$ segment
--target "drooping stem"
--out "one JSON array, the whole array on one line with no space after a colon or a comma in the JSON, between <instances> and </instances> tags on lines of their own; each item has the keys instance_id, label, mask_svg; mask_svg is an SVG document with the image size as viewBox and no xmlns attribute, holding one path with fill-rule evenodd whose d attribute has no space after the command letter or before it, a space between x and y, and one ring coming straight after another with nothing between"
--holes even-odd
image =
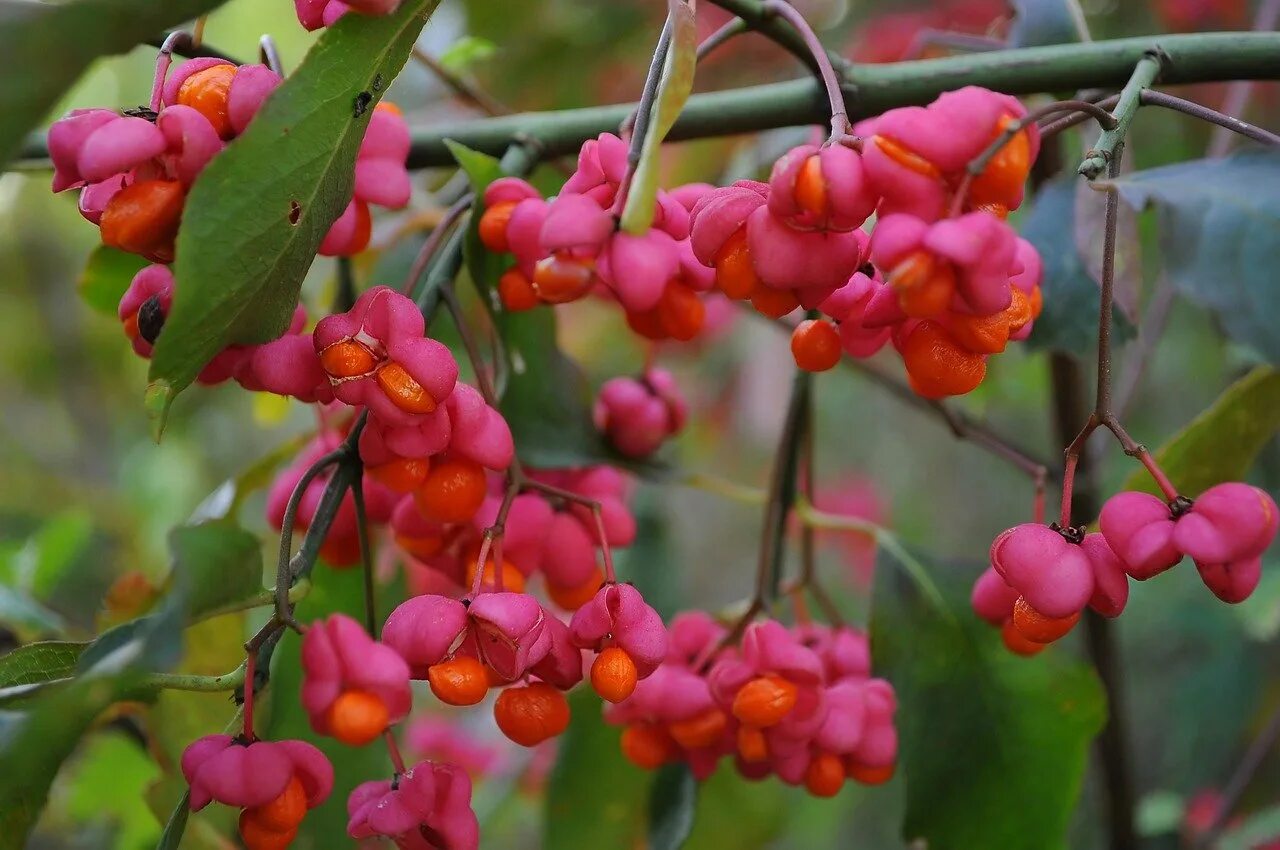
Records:
<instances>
[{"instance_id":1,"label":"drooping stem","mask_svg":"<svg viewBox=\"0 0 1280 850\"><path fill-rule=\"evenodd\" d=\"M403 775L406 771L406 766L393 732L389 727L384 733L384 738L387 748L389 757L392 762L395 771L397 775Z\"/></svg>"},{"instance_id":2,"label":"drooping stem","mask_svg":"<svg viewBox=\"0 0 1280 850\"><path fill-rule=\"evenodd\" d=\"M1280 146L1280 136L1242 120L1194 102L1158 91L1147 89L1141 93L1141 104L1146 105L1154 105L1183 113L1234 132L1251 140L1267 146Z\"/></svg>"},{"instance_id":3,"label":"drooping stem","mask_svg":"<svg viewBox=\"0 0 1280 850\"><path fill-rule=\"evenodd\" d=\"M248 652L245 663L243 714L243 736L246 741L254 741L254 700L256 661L257 652Z\"/></svg>"},{"instance_id":4,"label":"drooping stem","mask_svg":"<svg viewBox=\"0 0 1280 850\"><path fill-rule=\"evenodd\" d=\"M1143 90L1151 86L1160 74L1165 61L1165 54L1159 49L1147 50L1134 68L1128 81L1120 93L1119 99L1112 113L1116 121L1114 126L1104 130L1079 166L1078 172L1090 180L1108 171L1110 162L1119 160L1121 147L1126 137L1130 125L1140 105Z\"/></svg>"},{"instance_id":5,"label":"drooping stem","mask_svg":"<svg viewBox=\"0 0 1280 850\"><path fill-rule=\"evenodd\" d=\"M816 73L818 69L809 47L804 38L784 22L760 0L709 0L714 4L737 16L750 29L759 33L774 42L797 58L807 67ZM833 56L831 61L845 64L839 56Z\"/></svg>"},{"instance_id":6,"label":"drooping stem","mask_svg":"<svg viewBox=\"0 0 1280 850\"><path fill-rule=\"evenodd\" d=\"M796 473L806 411L809 403L812 374L803 370L797 370L793 379L792 387L775 454L762 524L754 599L765 607L773 601L780 583L784 550L786 521L796 496Z\"/></svg>"},{"instance_id":7,"label":"drooping stem","mask_svg":"<svg viewBox=\"0 0 1280 850\"><path fill-rule=\"evenodd\" d=\"M653 114L673 36L674 22L670 13L666 19L650 63L640 98L635 109L619 126L619 133L625 136L629 133L629 142L626 169L619 183L612 210L614 216L620 216L624 209L633 174L640 161Z\"/></svg>"},{"instance_id":8,"label":"drooping stem","mask_svg":"<svg viewBox=\"0 0 1280 850\"><path fill-rule=\"evenodd\" d=\"M334 297L333 313L346 312L354 305L357 295L353 264L350 257L342 256L336 260L337 285Z\"/></svg>"},{"instance_id":9,"label":"drooping stem","mask_svg":"<svg viewBox=\"0 0 1280 850\"><path fill-rule=\"evenodd\" d=\"M1063 100L1047 104L1030 111L1024 117L1005 128L979 155L969 162L964 175L953 196L950 214L953 218L962 212L972 182L982 174L1002 149L1029 126L1048 116L1064 112L1081 113L1096 120L1105 129L1113 128L1117 121L1107 110L1092 102L1081 100Z\"/></svg>"},{"instance_id":10,"label":"drooping stem","mask_svg":"<svg viewBox=\"0 0 1280 850\"><path fill-rule=\"evenodd\" d=\"M438 252L451 229L470 208L473 202L472 196L467 194L448 209L424 242L410 269L401 290L405 294L413 297L415 289ZM423 300L432 294L432 288L428 286L418 292L418 307L422 309L431 307Z\"/></svg>"},{"instance_id":11,"label":"drooping stem","mask_svg":"<svg viewBox=\"0 0 1280 850\"><path fill-rule=\"evenodd\" d=\"M696 61L701 63L715 50L749 28L747 24L741 17L735 17L726 23L699 44L696 53Z\"/></svg>"},{"instance_id":12,"label":"drooping stem","mask_svg":"<svg viewBox=\"0 0 1280 850\"><path fill-rule=\"evenodd\" d=\"M259 51L261 62L281 77L285 76L284 66L274 39L269 35L262 35L259 44Z\"/></svg>"},{"instance_id":13,"label":"drooping stem","mask_svg":"<svg viewBox=\"0 0 1280 850\"><path fill-rule=\"evenodd\" d=\"M514 111L485 90L448 68L444 64L421 48L414 46L412 56L462 101L471 105L490 116L513 114Z\"/></svg>"},{"instance_id":14,"label":"drooping stem","mask_svg":"<svg viewBox=\"0 0 1280 850\"><path fill-rule=\"evenodd\" d=\"M812 524L802 522L800 532L801 570L795 589L798 601L802 601L806 590L814 599L829 624L837 627L843 625L843 619L837 607L816 574L815 530ZM810 391L804 414L801 450L802 461L796 469L801 481L804 504L811 505L816 504L816 426L813 393Z\"/></svg>"},{"instance_id":15,"label":"drooping stem","mask_svg":"<svg viewBox=\"0 0 1280 850\"><path fill-rule=\"evenodd\" d=\"M762 7L765 11L780 16L789 22L800 34L811 53L827 96L831 110L829 142L837 141L851 134L852 129L840 80L822 43L804 16L786 0L764 0Z\"/></svg>"},{"instance_id":16,"label":"drooping stem","mask_svg":"<svg viewBox=\"0 0 1280 850\"><path fill-rule=\"evenodd\" d=\"M1084 616L1086 649L1103 685L1109 707L1107 723L1096 742L1096 755L1101 768L1110 850L1131 850L1137 846L1134 824L1135 793L1129 758L1128 718L1120 668L1121 664L1110 621L1088 608ZM1078 422L1085 417L1088 404L1079 364L1066 355L1054 354L1050 359L1055 429L1058 439L1064 442L1071 437ZM1096 485L1089 469L1081 467L1087 434L1099 426L1089 417L1090 426L1073 440L1067 458L1068 472L1064 473L1064 490L1073 493L1064 498L1064 513L1061 519L1064 526L1088 522L1097 515L1099 501Z\"/></svg>"}]
</instances>

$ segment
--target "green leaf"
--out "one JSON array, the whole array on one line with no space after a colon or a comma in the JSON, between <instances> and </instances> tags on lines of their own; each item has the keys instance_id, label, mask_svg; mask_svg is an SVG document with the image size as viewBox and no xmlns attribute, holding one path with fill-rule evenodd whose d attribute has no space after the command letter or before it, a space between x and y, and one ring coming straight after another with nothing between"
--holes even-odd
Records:
<instances>
[{"instance_id":1,"label":"green leaf","mask_svg":"<svg viewBox=\"0 0 1280 850\"><path fill-rule=\"evenodd\" d=\"M699 790L698 784L687 764L676 762L665 766L659 770L650 789L649 808L648 850L679 850L685 843L692 831Z\"/></svg>"},{"instance_id":2,"label":"green leaf","mask_svg":"<svg viewBox=\"0 0 1280 850\"><path fill-rule=\"evenodd\" d=\"M1273 805L1253 813L1239 826L1231 830L1216 846L1220 850L1254 850L1280 837L1280 805Z\"/></svg>"},{"instance_id":3,"label":"green leaf","mask_svg":"<svg viewBox=\"0 0 1280 850\"><path fill-rule=\"evenodd\" d=\"M601 462L611 457L591 420L591 390L580 368L558 348L555 311L541 308L515 313L504 310L497 292L497 279L510 264L509 258L488 252L480 241L477 227L484 211L482 198L485 187L504 173L496 159L448 141L451 152L470 179L476 200L464 240L464 260L503 342L507 381L500 391L500 409L510 426L521 461L535 467L569 467Z\"/></svg>"},{"instance_id":4,"label":"green leaf","mask_svg":"<svg viewBox=\"0 0 1280 850\"><path fill-rule=\"evenodd\" d=\"M1274 362L1280 361L1280 336L1274 332L1273 318L1280 313L1280 288L1274 283L1274 260L1280 250L1280 165L1280 151L1254 149L1226 158L1204 159L1136 172L1110 182L1134 209L1157 208L1158 233L1168 277L1187 298L1213 312L1233 339L1250 346Z\"/></svg>"},{"instance_id":5,"label":"green leaf","mask_svg":"<svg viewBox=\"0 0 1280 850\"><path fill-rule=\"evenodd\" d=\"M169 535L169 546L173 555L172 582L186 584L186 607L188 620L193 621L205 614L259 595L262 589L262 566L261 545L257 537L228 521L219 520L206 523L175 528Z\"/></svg>"},{"instance_id":6,"label":"green leaf","mask_svg":"<svg viewBox=\"0 0 1280 850\"><path fill-rule=\"evenodd\" d=\"M148 261L138 255L124 252L102 244L92 251L77 283L77 290L82 300L95 310L114 319L117 315L118 304L137 272L148 265Z\"/></svg>"},{"instance_id":7,"label":"green leaf","mask_svg":"<svg viewBox=\"0 0 1280 850\"><path fill-rule=\"evenodd\" d=\"M225 0L82 0L64 3L5 3L0 6L0 56L4 57L6 68L22 70L5 74L0 83L0 163L6 162L15 154L28 131L35 127L92 62L105 56L127 52L136 45L222 5Z\"/></svg>"},{"instance_id":8,"label":"green leaf","mask_svg":"<svg viewBox=\"0 0 1280 850\"><path fill-rule=\"evenodd\" d=\"M186 828L189 816L189 789L175 805L155 850L179 850Z\"/></svg>"},{"instance_id":9,"label":"green leaf","mask_svg":"<svg viewBox=\"0 0 1280 850\"><path fill-rule=\"evenodd\" d=\"M685 844L685 850L720 850L727 847L736 850L755 850L769 846L781 835L794 806L807 795L800 789L780 788L774 782L751 782L744 780L731 763L725 762L699 789L692 831Z\"/></svg>"},{"instance_id":10,"label":"green leaf","mask_svg":"<svg viewBox=\"0 0 1280 850\"><path fill-rule=\"evenodd\" d=\"M1154 453L1156 460L1180 492L1192 497L1219 483L1243 479L1257 456L1280 429L1280 370L1269 367L1257 367L1226 389L1214 403ZM1158 495L1160 491L1144 469L1138 468L1130 475L1122 489L1146 491Z\"/></svg>"},{"instance_id":11,"label":"green leaf","mask_svg":"<svg viewBox=\"0 0 1280 850\"><path fill-rule=\"evenodd\" d=\"M91 514L82 510L69 510L51 517L27 540L18 556L18 576L21 586L30 590L35 599L46 600L66 578L68 571L86 552L90 544L94 528L94 520Z\"/></svg>"},{"instance_id":12,"label":"green leaf","mask_svg":"<svg viewBox=\"0 0 1280 850\"><path fill-rule=\"evenodd\" d=\"M228 344L266 342L283 333L292 317L304 277L325 234L352 197L355 159L372 111L406 61L415 40L440 0L408 0L395 12L383 17L346 16L322 34L300 67L270 96L247 129L201 173L188 196L177 248L176 295L154 353L151 370L153 405L162 414L174 395L189 385L206 363Z\"/></svg>"},{"instance_id":13,"label":"green leaf","mask_svg":"<svg viewBox=\"0 0 1280 850\"><path fill-rule=\"evenodd\" d=\"M968 610L964 588L952 588L951 618L938 616L935 603L922 596L916 585L899 574L887 552L877 568L871 631L874 670L894 684L899 701L900 769L907 782L903 837L908 842L923 839L931 850L998 848L1002 850L1056 850L1067 847L1066 832L1079 795L1089 742L1105 721L1104 696L1092 669L1054 649L1032 660L1016 657L1003 648L998 631L977 620ZM952 569L953 584L964 578Z\"/></svg>"},{"instance_id":14,"label":"green leaf","mask_svg":"<svg viewBox=\"0 0 1280 850\"><path fill-rule=\"evenodd\" d=\"M1007 45L1012 48L1034 47L1088 41L1089 37L1083 13L1077 0L1012 0L1011 4L1015 13L1006 38Z\"/></svg>"},{"instance_id":15,"label":"green leaf","mask_svg":"<svg viewBox=\"0 0 1280 850\"><path fill-rule=\"evenodd\" d=\"M542 850L579 850L583 848L622 848L635 846L644 833L645 815L645 793L652 777L626 760L620 749L621 728L604 723L599 698L585 688L579 688L569 696L572 718L570 727L561 739L558 759L552 772L546 797Z\"/></svg>"},{"instance_id":16,"label":"green leaf","mask_svg":"<svg viewBox=\"0 0 1280 850\"><path fill-rule=\"evenodd\" d=\"M146 802L146 789L161 771L142 745L118 732L91 736L86 742L82 753L68 766L67 775L59 784L60 790L67 795L67 813L80 824L110 824L114 833L113 847L123 850L140 850L153 846L161 828Z\"/></svg>"},{"instance_id":17,"label":"green leaf","mask_svg":"<svg viewBox=\"0 0 1280 850\"><path fill-rule=\"evenodd\" d=\"M693 8L683 0L668 0L669 19L672 29L670 46L665 59L647 133L644 139L640 156L631 180L620 222L621 230L634 235L643 235L653 223L658 185L659 155L663 139L674 124L692 91L696 66L697 32Z\"/></svg>"},{"instance_id":18,"label":"green leaf","mask_svg":"<svg viewBox=\"0 0 1280 850\"><path fill-rule=\"evenodd\" d=\"M88 644L79 642L45 641L20 646L0 658L0 688L41 683L71 676L76 667L77 660Z\"/></svg>"},{"instance_id":19,"label":"green leaf","mask_svg":"<svg viewBox=\"0 0 1280 850\"><path fill-rule=\"evenodd\" d=\"M1037 248L1045 264L1042 284L1043 310L1035 323L1026 344L1033 349L1045 349L1075 354L1085 354L1096 346L1099 287L1086 269L1078 250L1074 232L1078 199L1075 187L1075 179L1073 175L1057 178L1045 184L1036 195L1030 210L1023 219L1022 235ZM1113 338L1120 341L1133 337L1133 326L1119 309L1113 309Z\"/></svg>"}]
</instances>

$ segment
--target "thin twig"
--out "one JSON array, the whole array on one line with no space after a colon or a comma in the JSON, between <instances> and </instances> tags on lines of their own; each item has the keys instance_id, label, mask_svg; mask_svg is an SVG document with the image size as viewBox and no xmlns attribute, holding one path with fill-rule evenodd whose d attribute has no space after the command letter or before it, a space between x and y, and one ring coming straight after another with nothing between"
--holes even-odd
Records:
<instances>
[{"instance_id":1,"label":"thin twig","mask_svg":"<svg viewBox=\"0 0 1280 850\"><path fill-rule=\"evenodd\" d=\"M626 169L620 181L613 207L614 216L620 215L624 208L634 170L639 165L661 82L663 70L673 35L674 21L669 13L665 22L650 63L640 98L635 109L619 127L619 133L624 137L630 135Z\"/></svg>"},{"instance_id":2,"label":"thin twig","mask_svg":"<svg viewBox=\"0 0 1280 850\"><path fill-rule=\"evenodd\" d=\"M1196 843L1197 850L1207 850L1212 847L1227 825L1244 792L1259 768L1280 739L1280 705L1272 713L1263 729L1251 743L1223 789L1214 818Z\"/></svg>"},{"instance_id":3,"label":"thin twig","mask_svg":"<svg viewBox=\"0 0 1280 850\"><path fill-rule=\"evenodd\" d=\"M701 63L714 51L722 45L748 29L746 22L742 18L736 17L726 23L701 42L697 47L696 56L696 61Z\"/></svg>"},{"instance_id":4,"label":"thin twig","mask_svg":"<svg viewBox=\"0 0 1280 850\"><path fill-rule=\"evenodd\" d=\"M1146 105L1153 105L1177 111L1234 132L1251 140L1267 146L1280 146L1280 136L1227 114L1222 113L1194 102L1155 90L1147 89L1141 92L1141 104Z\"/></svg>"},{"instance_id":5,"label":"thin twig","mask_svg":"<svg viewBox=\"0 0 1280 850\"><path fill-rule=\"evenodd\" d=\"M437 59L421 48L415 46L412 52L413 58L426 68L461 100L490 116L509 115L515 111L483 89L445 66Z\"/></svg>"},{"instance_id":6,"label":"thin twig","mask_svg":"<svg viewBox=\"0 0 1280 850\"><path fill-rule=\"evenodd\" d=\"M835 142L853 133L847 109L840 79L823 44L802 14L786 0L764 0L761 8L787 20L800 34L811 53L820 78L825 89L831 110L829 142Z\"/></svg>"},{"instance_id":7,"label":"thin twig","mask_svg":"<svg viewBox=\"0 0 1280 850\"><path fill-rule=\"evenodd\" d=\"M1222 111L1229 115L1243 115L1245 111L1254 88L1254 83L1250 80L1237 80L1230 83L1222 104ZM1264 0L1258 5L1251 29L1257 32L1267 32L1275 29L1280 22L1280 0ZM1224 156L1229 152L1234 135L1226 128L1218 127L1212 135L1206 156L1210 158L1216 158Z\"/></svg>"},{"instance_id":8,"label":"thin twig","mask_svg":"<svg viewBox=\"0 0 1280 850\"><path fill-rule=\"evenodd\" d=\"M1092 116L1084 112L1076 112L1062 118L1041 125L1040 134L1042 139L1048 138L1086 122ZM1094 102L1097 106L1107 109L1114 107L1119 100L1119 94L1117 93Z\"/></svg>"},{"instance_id":9,"label":"thin twig","mask_svg":"<svg viewBox=\"0 0 1280 850\"><path fill-rule=\"evenodd\" d=\"M413 263L401 289L403 293L412 297L417 286L453 225L463 216L473 203L473 196L469 193L452 205L445 213L425 241ZM422 298L424 293L419 293L418 297Z\"/></svg>"},{"instance_id":10,"label":"thin twig","mask_svg":"<svg viewBox=\"0 0 1280 850\"><path fill-rule=\"evenodd\" d=\"M1154 83L1162 70L1166 55L1157 48L1146 52L1136 65L1128 81L1120 93L1119 99L1112 113L1117 120L1115 126L1104 130L1094 145L1088 152L1078 168L1078 173L1091 180L1108 170L1109 161L1119 156L1118 147L1123 144L1130 125L1140 105L1142 92Z\"/></svg>"},{"instance_id":11,"label":"thin twig","mask_svg":"<svg viewBox=\"0 0 1280 850\"><path fill-rule=\"evenodd\" d=\"M281 77L285 76L285 70L276 43L270 35L262 35L259 44L260 61Z\"/></svg>"},{"instance_id":12,"label":"thin twig","mask_svg":"<svg viewBox=\"0 0 1280 850\"><path fill-rule=\"evenodd\" d=\"M357 467L350 487L355 509L357 532L363 576L363 588L366 628L371 637L378 638L373 560L370 545L370 535L363 489L363 468L358 453L344 461Z\"/></svg>"}]
</instances>

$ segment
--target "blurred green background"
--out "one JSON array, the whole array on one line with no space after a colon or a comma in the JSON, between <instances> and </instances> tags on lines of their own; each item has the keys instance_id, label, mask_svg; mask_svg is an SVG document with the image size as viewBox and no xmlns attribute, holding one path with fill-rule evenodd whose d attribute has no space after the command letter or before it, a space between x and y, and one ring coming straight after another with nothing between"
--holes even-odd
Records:
<instances>
[{"instance_id":1,"label":"blurred green background","mask_svg":"<svg viewBox=\"0 0 1280 850\"><path fill-rule=\"evenodd\" d=\"M141 403L148 365L133 355L113 314L92 308L79 294L78 276L98 236L77 214L74 198L50 195L48 172L11 171L0 176L0 399L0 648L45 636L85 637L132 609L167 572L165 536L219 486L313 425L311 411L227 386L193 389L179 400L162 443L153 442ZM1178 847L1182 804L1200 789L1220 787L1274 702L1280 613L1280 574L1270 570L1251 601L1233 609L1212 601L1189 568L1134 587L1130 610L1117 622L1142 830L1153 847ZM945 563L979 564L996 532L1029 518L1032 490L1025 476L951 434L936 416L901 402L850 369L817 377L819 488L869 488L882 507L881 518L913 546ZM666 7L652 0L513 4L508 0L446 0L419 45L517 110L547 109L634 99ZM192 736L219 729L232 710L225 695L187 696L106 719L63 770L32 846L39 848L153 847L175 795L173 757ZM658 360L676 371L692 404L691 424L669 456L678 469L763 486L792 369L786 334L744 315L714 338L690 347L664 349ZM750 593L760 511L694 488L646 483L635 496L645 538L624 560L629 575L656 588L669 608L726 606ZM722 773L705 792L690 846L804 847L900 847L901 782L870 790L850 785L835 801L817 801L774 781L752 786ZM1183 426L1256 360L1227 341L1204 312L1175 302L1169 328L1156 347L1128 422L1134 437L1155 446ZM1050 411L1049 353L1018 346L992 361L987 383L956 405L1050 460L1060 455ZM929 12L937 25L1001 34L1000 3L798 2L831 45L850 56L879 59L905 19L883 19L885 12ZM544 770L495 736L486 715L462 721L503 751L507 766L476 793L486 847L540 846ZM1085 2L1094 38L1189 28L1248 26L1250 8L1230 1L1153 3ZM300 30L288 0L233 0L209 18L205 39L236 56L251 56L262 32L274 35L287 67L298 64L314 37ZM673 146L666 155L665 184L749 175L806 133L799 130ZM561 340L595 382L640 368L644 355L614 310L588 304L563 311ZM97 64L56 110L99 105L127 107L146 100L155 50L144 48ZM796 76L799 66L758 36L744 36L698 70L698 91ZM1130 152L1140 169L1203 155L1210 136L1203 127L1170 114L1142 112ZM412 123L444 123L478 116L413 61L390 93ZM234 666L242 620L222 617L189 634L186 669L221 673ZM843 548L824 546L821 562L852 621L866 620L866 571L853 569ZM605 732L576 736L569 757L594 765L601 782L639 788ZM1074 847L1097 847L1101 805L1092 772L1076 817ZM1269 761L1246 797L1247 810L1277 803L1280 766ZM1159 287L1158 251L1149 221L1138 227L1144 254L1142 301ZM194 817L186 847L233 847L217 834L226 817ZM415 209L438 212L446 173L422 173L416 180ZM305 297L315 309L329 302L334 266L321 258L309 279ZM1131 462L1109 444L1097 475L1108 493L1130 472ZM1247 118L1276 129L1276 90L1256 86ZM1274 491L1280 484L1280 447L1273 443L1263 454L1252 479ZM375 246L393 249L411 215L379 220ZM259 493L246 505L242 518L271 547ZM1226 87L1203 85L1187 96L1219 104ZM1057 153L1068 166L1083 141L1068 133ZM372 258L356 265L363 286L375 282ZM1074 636L1052 652L1081 652ZM723 18L705 7L706 32ZM898 373L890 354L877 363Z\"/></svg>"}]
</instances>

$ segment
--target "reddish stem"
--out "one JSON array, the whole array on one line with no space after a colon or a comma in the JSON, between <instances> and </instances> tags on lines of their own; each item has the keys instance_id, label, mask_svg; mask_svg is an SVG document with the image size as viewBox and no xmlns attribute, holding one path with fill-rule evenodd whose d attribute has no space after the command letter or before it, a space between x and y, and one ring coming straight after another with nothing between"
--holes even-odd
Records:
<instances>
[{"instance_id":1,"label":"reddish stem","mask_svg":"<svg viewBox=\"0 0 1280 850\"><path fill-rule=\"evenodd\" d=\"M392 729L388 728L384 734L384 738L390 759L397 774L403 775L406 771L404 760L400 751Z\"/></svg>"},{"instance_id":2,"label":"reddish stem","mask_svg":"<svg viewBox=\"0 0 1280 850\"><path fill-rule=\"evenodd\" d=\"M777 15L787 20L802 37L812 56L826 91L831 111L829 143L837 142L852 133L852 127L847 111L839 78L832 65L829 54L804 16L785 0L765 0L761 7L764 12Z\"/></svg>"},{"instance_id":3,"label":"reddish stem","mask_svg":"<svg viewBox=\"0 0 1280 850\"><path fill-rule=\"evenodd\" d=\"M593 503L591 508L597 530L602 551L602 556L606 581L610 583L616 583L616 576L610 547L606 533L601 510L599 503Z\"/></svg>"}]
</instances>

